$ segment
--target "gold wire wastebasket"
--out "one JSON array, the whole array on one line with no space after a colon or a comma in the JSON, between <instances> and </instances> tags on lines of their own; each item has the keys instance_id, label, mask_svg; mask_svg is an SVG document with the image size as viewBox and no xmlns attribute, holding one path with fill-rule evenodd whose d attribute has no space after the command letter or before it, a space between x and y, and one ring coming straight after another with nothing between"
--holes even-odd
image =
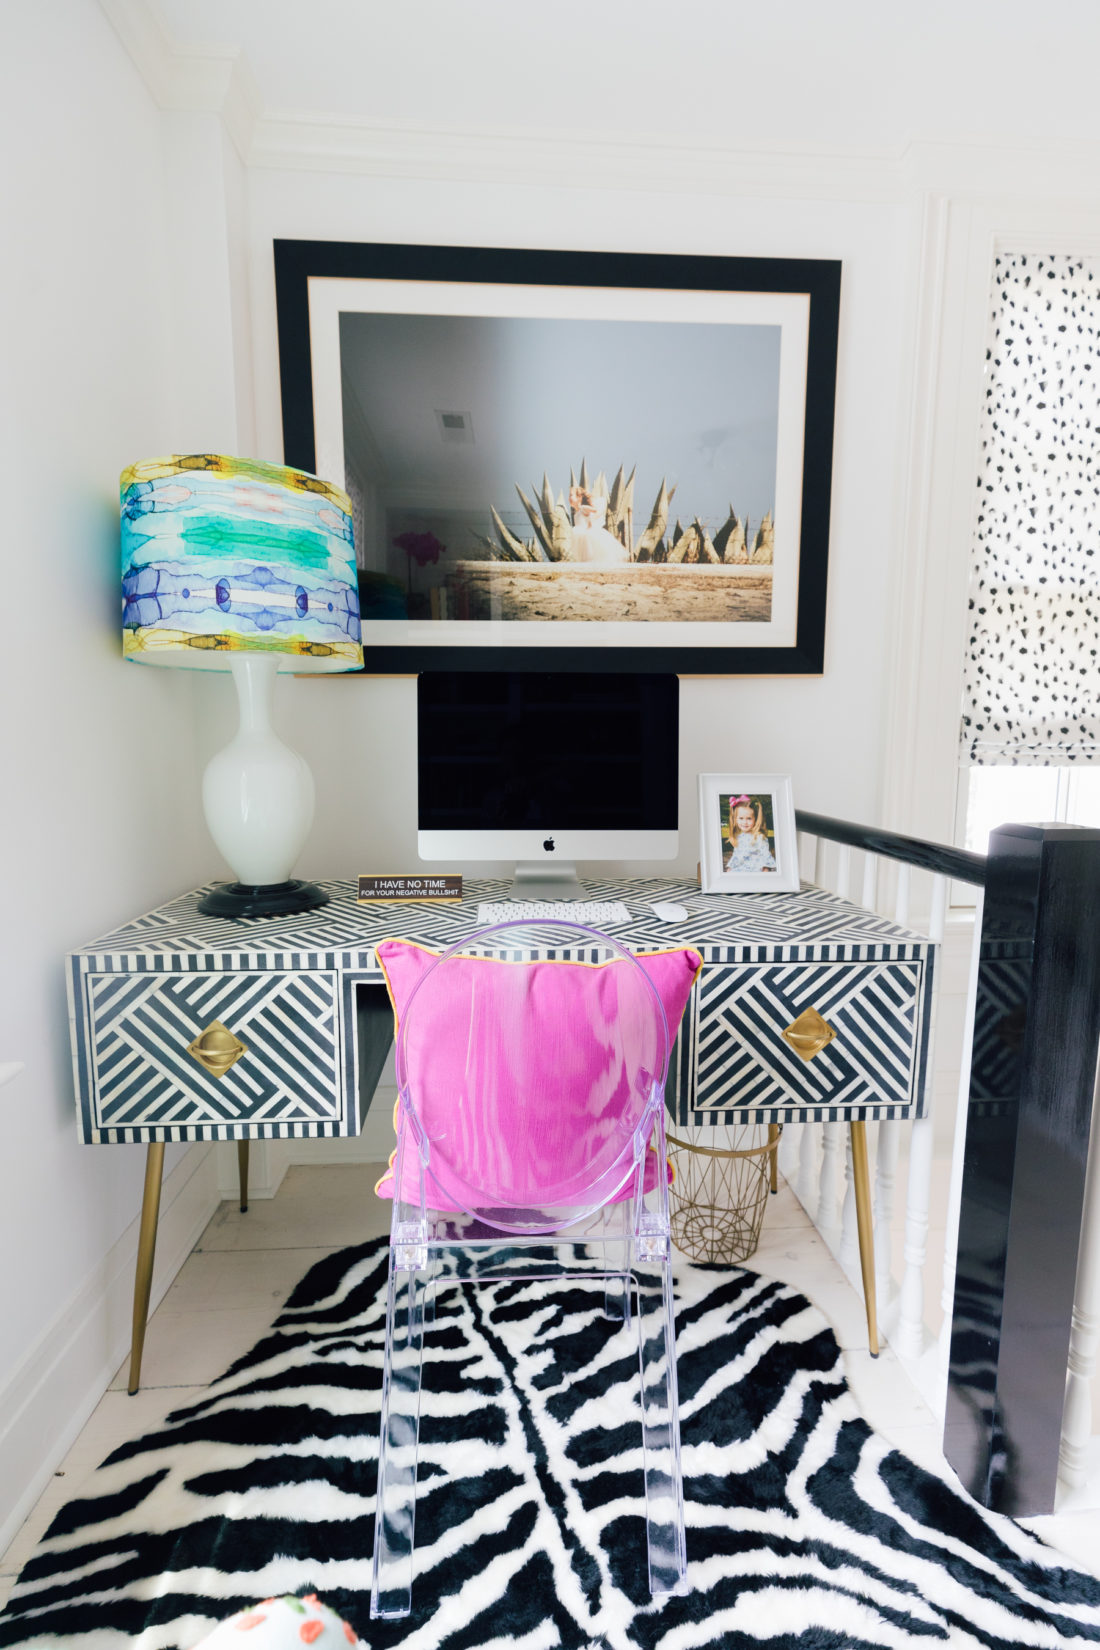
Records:
<instances>
[{"instance_id":1,"label":"gold wire wastebasket","mask_svg":"<svg viewBox=\"0 0 1100 1650\"><path fill-rule=\"evenodd\" d=\"M775 1157L782 1126L749 1124L701 1129L697 1140L689 1141L667 1134L667 1144L676 1175L669 1191L671 1229L675 1245L691 1259L704 1262L737 1263L752 1255L758 1244L768 1195L775 1183Z\"/></svg>"}]
</instances>

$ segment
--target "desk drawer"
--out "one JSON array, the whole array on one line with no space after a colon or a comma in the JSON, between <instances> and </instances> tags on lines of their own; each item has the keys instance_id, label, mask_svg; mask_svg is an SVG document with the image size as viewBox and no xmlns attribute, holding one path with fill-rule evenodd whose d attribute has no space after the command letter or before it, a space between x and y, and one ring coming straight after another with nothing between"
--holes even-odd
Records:
<instances>
[{"instance_id":1,"label":"desk drawer","mask_svg":"<svg viewBox=\"0 0 1100 1650\"><path fill-rule=\"evenodd\" d=\"M732 1112L763 1121L825 1119L855 1115L908 1116L918 1111L924 1063L922 1002L926 984L924 959L864 962L725 963L704 965L685 1018L675 1074L676 1114L678 1123L733 1121ZM782 1032L812 1007L836 1034L812 1059L805 1060L783 1039Z\"/></svg>"},{"instance_id":2,"label":"desk drawer","mask_svg":"<svg viewBox=\"0 0 1100 1650\"><path fill-rule=\"evenodd\" d=\"M130 1131L164 1130L159 1138L187 1140L234 1138L245 1123L252 1139L341 1134L345 1089L340 1070L340 1002L336 972L275 972L244 970L232 973L86 973L83 977L84 1008L87 1019L92 1103L84 1135L93 1141L137 1139ZM220 1076L200 1063L187 1048L215 1021L219 1021L246 1049Z\"/></svg>"}]
</instances>

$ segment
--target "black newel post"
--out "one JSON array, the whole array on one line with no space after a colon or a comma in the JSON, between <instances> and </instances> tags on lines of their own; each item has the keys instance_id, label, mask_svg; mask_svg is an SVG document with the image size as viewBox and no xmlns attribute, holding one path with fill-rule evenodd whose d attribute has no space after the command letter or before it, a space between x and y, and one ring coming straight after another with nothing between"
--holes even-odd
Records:
<instances>
[{"instance_id":1,"label":"black newel post","mask_svg":"<svg viewBox=\"0 0 1100 1650\"><path fill-rule=\"evenodd\" d=\"M987 872L963 1177L944 1452L970 1492L987 1507L1021 1517L1053 1510L1100 1024L1100 830L1058 825L1011 825L992 833Z\"/></svg>"}]
</instances>

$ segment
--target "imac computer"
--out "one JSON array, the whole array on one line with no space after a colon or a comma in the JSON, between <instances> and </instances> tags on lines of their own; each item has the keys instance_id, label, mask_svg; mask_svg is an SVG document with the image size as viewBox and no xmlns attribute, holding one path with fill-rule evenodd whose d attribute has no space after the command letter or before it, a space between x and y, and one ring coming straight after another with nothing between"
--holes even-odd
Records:
<instances>
[{"instance_id":1,"label":"imac computer","mask_svg":"<svg viewBox=\"0 0 1100 1650\"><path fill-rule=\"evenodd\" d=\"M586 897L575 875L577 860L638 860L674 858L678 844L678 678L675 674L534 672L425 672L418 677L418 852L424 860L512 860L516 867L512 898L524 900L581 900Z\"/></svg>"}]
</instances>

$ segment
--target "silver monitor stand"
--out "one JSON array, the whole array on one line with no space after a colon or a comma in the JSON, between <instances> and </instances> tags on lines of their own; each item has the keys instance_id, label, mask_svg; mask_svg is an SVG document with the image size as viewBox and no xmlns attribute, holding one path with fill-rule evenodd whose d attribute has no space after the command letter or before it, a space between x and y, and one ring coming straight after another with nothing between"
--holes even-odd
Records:
<instances>
[{"instance_id":1,"label":"silver monitor stand","mask_svg":"<svg viewBox=\"0 0 1100 1650\"><path fill-rule=\"evenodd\" d=\"M518 862L515 867L514 880L507 897L513 902L544 901L583 901L588 897L577 877L575 864L567 860L550 864L539 862Z\"/></svg>"}]
</instances>

